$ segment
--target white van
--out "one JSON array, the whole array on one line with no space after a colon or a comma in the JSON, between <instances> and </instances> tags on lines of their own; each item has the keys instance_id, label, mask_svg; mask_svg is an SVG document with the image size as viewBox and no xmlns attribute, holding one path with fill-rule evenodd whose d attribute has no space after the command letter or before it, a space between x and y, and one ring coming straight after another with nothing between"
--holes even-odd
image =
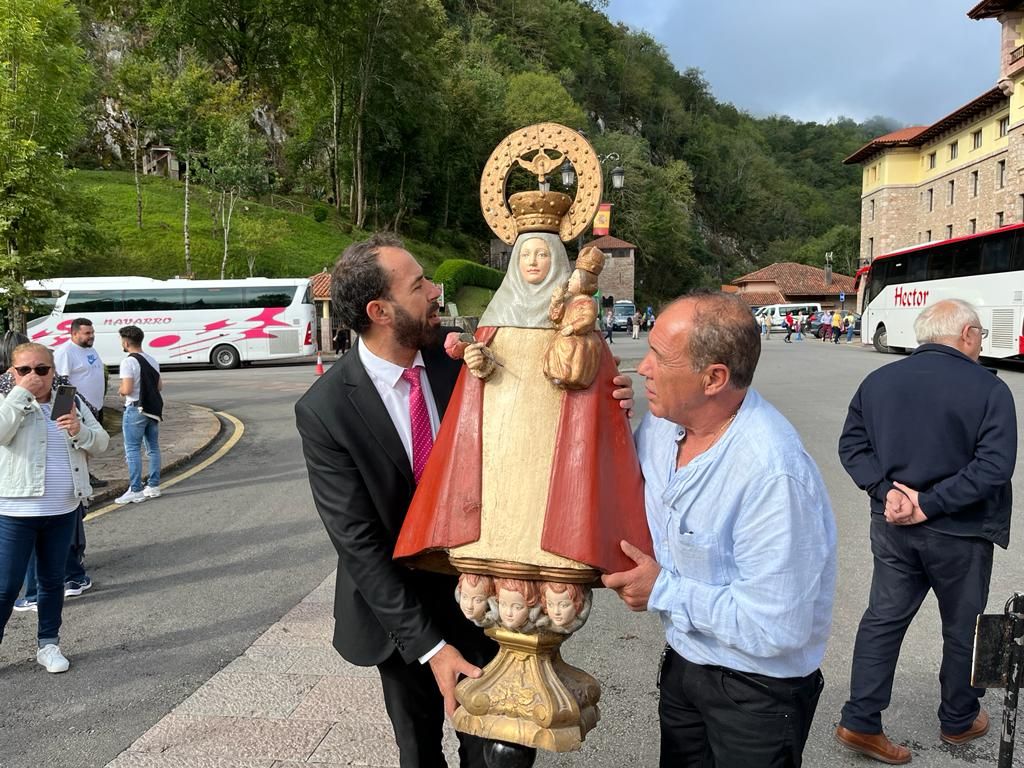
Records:
<instances>
[{"instance_id":1,"label":"white van","mask_svg":"<svg viewBox=\"0 0 1024 768\"><path fill-rule=\"evenodd\" d=\"M787 313L791 313L795 317L801 312L804 314L806 323L811 315L822 312L820 303L808 303L778 304L765 306L758 309L755 315L759 322L762 317L767 316L770 320L772 327L780 327L784 325Z\"/></svg>"}]
</instances>

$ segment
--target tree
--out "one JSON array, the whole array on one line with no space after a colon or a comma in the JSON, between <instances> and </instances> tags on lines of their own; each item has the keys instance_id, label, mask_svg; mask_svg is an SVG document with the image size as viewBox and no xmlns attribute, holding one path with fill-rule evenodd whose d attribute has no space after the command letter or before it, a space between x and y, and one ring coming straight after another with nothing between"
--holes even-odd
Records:
<instances>
[{"instance_id":1,"label":"tree","mask_svg":"<svg viewBox=\"0 0 1024 768\"><path fill-rule=\"evenodd\" d=\"M168 138L170 143L184 161L182 175L184 186L183 238L185 275L189 277L194 275L191 253L190 234L190 177L204 146L209 129L210 107L219 89L225 87L214 80L212 69L201 61L193 51L181 50L173 64L162 71L153 83L152 108L157 129Z\"/></svg>"},{"instance_id":2,"label":"tree","mask_svg":"<svg viewBox=\"0 0 1024 768\"><path fill-rule=\"evenodd\" d=\"M219 278L224 279L227 267L232 217L238 200L243 196L256 196L268 188L267 178L266 145L264 141L255 136L249 126L248 114L235 114L225 118L214 125L208 138L204 165L197 175L199 179L219 195L219 216L223 247Z\"/></svg>"},{"instance_id":3,"label":"tree","mask_svg":"<svg viewBox=\"0 0 1024 768\"><path fill-rule=\"evenodd\" d=\"M68 196L62 185L66 175L63 156L77 136L80 128L81 99L90 77L83 50L77 45L78 19L75 9L62 0L0 0L0 235L3 245L0 255L0 285L11 326L20 327L23 323L22 309L25 304L24 279L43 275L68 247L65 237L67 221L58 207Z\"/></svg>"},{"instance_id":4,"label":"tree","mask_svg":"<svg viewBox=\"0 0 1024 768\"><path fill-rule=\"evenodd\" d=\"M555 75L530 72L510 76L505 97L505 115L508 122L514 129L540 122L558 122L573 128L580 129L586 126L586 119L582 109L575 102Z\"/></svg>"},{"instance_id":5,"label":"tree","mask_svg":"<svg viewBox=\"0 0 1024 768\"><path fill-rule=\"evenodd\" d=\"M129 55L117 70L115 80L119 100L123 115L123 122L132 153L133 174L136 192L136 225L141 229L143 225L143 204L140 177L139 179L141 144L146 130L157 123L158 117L154 103L154 87L161 74L161 67L158 61L137 55Z\"/></svg>"}]
</instances>

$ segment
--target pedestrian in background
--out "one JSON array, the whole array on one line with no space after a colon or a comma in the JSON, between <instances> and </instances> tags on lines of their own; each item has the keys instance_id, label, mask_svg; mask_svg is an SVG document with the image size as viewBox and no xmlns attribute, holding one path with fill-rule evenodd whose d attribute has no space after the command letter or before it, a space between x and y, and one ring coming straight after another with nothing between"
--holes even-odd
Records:
<instances>
[{"instance_id":1,"label":"pedestrian in background","mask_svg":"<svg viewBox=\"0 0 1024 768\"><path fill-rule=\"evenodd\" d=\"M796 322L796 340L799 341L803 340L803 330L806 324L807 320L802 311L797 315Z\"/></svg>"},{"instance_id":2,"label":"pedestrian in background","mask_svg":"<svg viewBox=\"0 0 1024 768\"><path fill-rule=\"evenodd\" d=\"M609 344L613 344L613 329L614 317L613 312L610 308L604 315L605 333L605 338Z\"/></svg>"},{"instance_id":3,"label":"pedestrian in background","mask_svg":"<svg viewBox=\"0 0 1024 768\"><path fill-rule=\"evenodd\" d=\"M798 766L823 685L820 667L830 629L836 572L836 530L825 484L791 424L750 386L760 353L757 328L746 305L735 294L707 293L684 297L667 308L649 338L650 350L637 369L646 381L650 409L635 434L645 481L645 496L656 560L624 541L621 549L638 564L633 570L602 576L604 585L615 590L631 609L658 611L667 633L660 676L661 767L712 766L731 768L758 766Z\"/></svg>"},{"instance_id":4,"label":"pedestrian in background","mask_svg":"<svg viewBox=\"0 0 1024 768\"><path fill-rule=\"evenodd\" d=\"M832 330L832 326L831 313L827 310L823 310L820 315L820 324L822 331L821 337L823 341L827 343L831 340Z\"/></svg>"},{"instance_id":5,"label":"pedestrian in background","mask_svg":"<svg viewBox=\"0 0 1024 768\"><path fill-rule=\"evenodd\" d=\"M939 739L958 746L987 733L989 720L979 701L986 691L970 686L974 624L987 605L994 544L1007 548L1012 502L1010 483L1016 460L1017 420L1011 390L993 372L977 364L985 335L974 307L963 301L946 299L922 311L913 324L919 346L910 356L868 374L852 399L838 448L843 465L857 486L868 493L871 513L870 536L874 564L868 606L860 623L853 654L850 693L834 736L849 749L893 765L911 761L911 750L892 743L883 732L881 714L889 705L901 644L910 623L930 590L935 594L941 619L943 646L940 671Z\"/></svg>"},{"instance_id":6,"label":"pedestrian in background","mask_svg":"<svg viewBox=\"0 0 1024 768\"><path fill-rule=\"evenodd\" d=\"M0 640L21 588L30 556L35 553L37 565L38 597L37 662L53 673L65 672L70 664L61 651L59 635L65 592L65 569L70 543L83 506L93 491L88 483L87 454L105 451L109 437L79 398L70 412L51 419L54 369L53 353L44 345L29 343L14 348L11 370L15 385L0 403L0 509Z\"/></svg>"},{"instance_id":7,"label":"pedestrian in background","mask_svg":"<svg viewBox=\"0 0 1024 768\"><path fill-rule=\"evenodd\" d=\"M639 339L639 334L643 317L641 313L638 311L634 313L632 320L632 339L636 340Z\"/></svg>"},{"instance_id":8,"label":"pedestrian in background","mask_svg":"<svg viewBox=\"0 0 1024 768\"><path fill-rule=\"evenodd\" d=\"M832 331L832 342L838 344L843 332L842 316L838 309L833 314L831 319Z\"/></svg>"},{"instance_id":9,"label":"pedestrian in background","mask_svg":"<svg viewBox=\"0 0 1024 768\"><path fill-rule=\"evenodd\" d=\"M846 342L848 344L852 343L856 321L855 317L851 314L848 314L844 320L844 325L846 329L846 333L847 337Z\"/></svg>"},{"instance_id":10,"label":"pedestrian in background","mask_svg":"<svg viewBox=\"0 0 1024 768\"><path fill-rule=\"evenodd\" d=\"M142 351L144 332L138 326L125 326L119 329L123 350L126 354L120 365L120 393L125 399L125 408L122 423L124 446L129 476L129 486L126 492L114 501L119 504L136 503L160 496L161 456L159 445L159 423L162 419L163 401L161 394L162 380L158 363L153 357ZM145 443L148 463L148 475L145 487L143 486L141 449Z\"/></svg>"},{"instance_id":11,"label":"pedestrian in background","mask_svg":"<svg viewBox=\"0 0 1024 768\"><path fill-rule=\"evenodd\" d=\"M792 336L795 322L791 312L787 312L785 318L786 332L785 343L792 343Z\"/></svg>"}]
</instances>

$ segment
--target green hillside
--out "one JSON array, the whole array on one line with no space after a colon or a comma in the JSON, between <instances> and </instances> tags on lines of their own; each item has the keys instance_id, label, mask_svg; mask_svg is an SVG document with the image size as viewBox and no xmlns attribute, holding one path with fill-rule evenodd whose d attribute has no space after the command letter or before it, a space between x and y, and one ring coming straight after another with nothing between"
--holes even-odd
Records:
<instances>
[{"instance_id":1,"label":"green hillside","mask_svg":"<svg viewBox=\"0 0 1024 768\"><path fill-rule=\"evenodd\" d=\"M93 201L96 220L111 237L112 248L79 273L95 275L137 275L166 278L185 272L182 227L184 200L184 184L159 177L142 177L143 228L137 228L135 218L135 189L132 173L80 170L73 173L71 184ZM247 258L254 256L253 276L308 276L332 265L342 250L352 241L368 236L359 230L345 233L342 222L330 208L325 222L315 222L308 200L303 213L289 212L250 200L237 203L231 227L230 253L225 277L246 277L249 273ZM211 213L215 201L206 189L196 184L191 185L191 249L196 279L219 278L222 249L221 232ZM407 238L407 245L429 275L445 258L465 256Z\"/></svg>"}]
</instances>

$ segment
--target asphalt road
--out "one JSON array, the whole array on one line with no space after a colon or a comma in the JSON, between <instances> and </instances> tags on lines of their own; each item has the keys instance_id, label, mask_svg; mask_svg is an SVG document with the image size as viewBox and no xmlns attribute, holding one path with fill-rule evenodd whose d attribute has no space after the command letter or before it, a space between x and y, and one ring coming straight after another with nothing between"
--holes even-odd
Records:
<instances>
[{"instance_id":1,"label":"asphalt road","mask_svg":"<svg viewBox=\"0 0 1024 768\"><path fill-rule=\"evenodd\" d=\"M171 396L229 412L246 422L246 434L234 451L209 469L169 490L163 498L117 511L90 523L88 559L97 587L85 597L67 603L63 640L73 668L66 675L49 675L32 662L34 614L12 616L0 654L0 766L102 766L242 650L334 568L334 554L312 507L292 417L292 403L312 380L312 366L259 366L236 371L176 371L165 374ZM863 766L869 764L839 749L830 737L846 694L853 639L866 599L870 575L867 502L840 467L835 445L852 392L867 372L894 359L859 347L808 342L786 346L779 335L766 343L754 385L792 421L826 479L839 529L839 575L832 640L823 666L826 684L805 756L805 766ZM538 765L616 768L658 764L655 672L664 637L654 616L628 613L612 594L601 590L588 625L562 648L566 660L598 676L603 686L602 721L577 754L539 757ZM934 601L929 598L907 636L892 706L884 717L888 733L914 750L916 766L996 765L997 734L961 749L942 745L937 738L939 623ZM997 549L989 610L999 611L1012 590L1024 587L1021 533L1015 529L1008 553ZM617 334L613 350L628 363L641 357L646 345ZM1024 370L1005 366L1000 372L1024 409ZM997 715L1002 693L994 691L985 701Z\"/></svg>"},{"instance_id":2,"label":"asphalt road","mask_svg":"<svg viewBox=\"0 0 1024 768\"><path fill-rule=\"evenodd\" d=\"M66 602L61 644L73 664L68 674L51 675L34 663L35 613L13 614L0 650L0 766L71 768L103 766L212 675L244 651L258 635L288 611L332 570L336 561L311 504L291 406L313 379L312 365L218 371L165 372L165 393L173 399L197 403L234 414L245 423L245 434L233 451L206 470L166 491L163 497L114 511L87 524L87 564L96 586L82 597Z\"/></svg>"}]
</instances>

